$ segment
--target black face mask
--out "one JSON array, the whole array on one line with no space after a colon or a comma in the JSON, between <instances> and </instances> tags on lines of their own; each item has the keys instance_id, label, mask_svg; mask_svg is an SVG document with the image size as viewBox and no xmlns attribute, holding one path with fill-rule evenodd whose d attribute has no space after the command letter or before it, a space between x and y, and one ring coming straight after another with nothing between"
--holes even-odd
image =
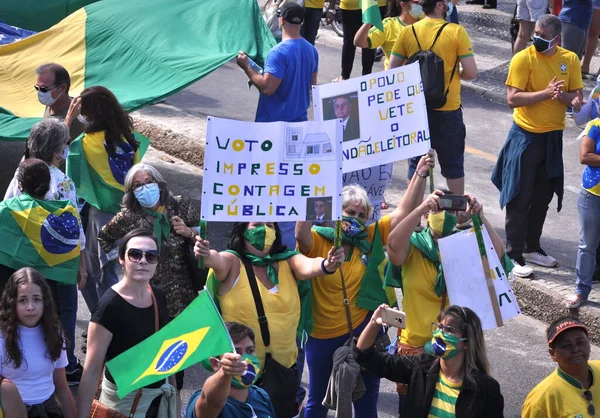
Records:
<instances>
[{"instance_id":1,"label":"black face mask","mask_svg":"<svg viewBox=\"0 0 600 418\"><path fill-rule=\"evenodd\" d=\"M533 35L533 44L537 51L541 53L545 52L546 51L550 48L551 43L557 38L555 36L552 40L547 40L541 37Z\"/></svg>"}]
</instances>

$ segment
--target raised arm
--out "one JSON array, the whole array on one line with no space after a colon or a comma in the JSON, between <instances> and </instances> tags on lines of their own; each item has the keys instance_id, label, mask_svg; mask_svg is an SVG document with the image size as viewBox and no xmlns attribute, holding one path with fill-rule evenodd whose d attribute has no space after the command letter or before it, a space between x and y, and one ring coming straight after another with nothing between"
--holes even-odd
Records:
<instances>
[{"instance_id":1,"label":"raised arm","mask_svg":"<svg viewBox=\"0 0 600 418\"><path fill-rule=\"evenodd\" d=\"M197 259L204 258L206 268L212 268L215 274L215 278L219 281L223 281L226 280L231 271L234 264L239 262L238 258L234 254L227 252L219 252L210 249L210 242L203 239L199 235L195 237L196 242L194 248L194 253Z\"/></svg>"},{"instance_id":2,"label":"raised arm","mask_svg":"<svg viewBox=\"0 0 600 418\"><path fill-rule=\"evenodd\" d=\"M434 167L435 156L433 150L432 151L420 158L415 174L410 181L407 189L400 203L390 215L390 229L394 228L422 202L426 187L430 167Z\"/></svg>"},{"instance_id":3,"label":"raised arm","mask_svg":"<svg viewBox=\"0 0 600 418\"><path fill-rule=\"evenodd\" d=\"M325 276L335 273L339 266L343 263L345 258L343 247L336 249L332 246L326 258L319 257L313 258L306 257L302 254L297 254L289 259L289 264L297 280L308 280L317 277Z\"/></svg>"},{"instance_id":4,"label":"raised arm","mask_svg":"<svg viewBox=\"0 0 600 418\"><path fill-rule=\"evenodd\" d=\"M354 39L354 44L356 47L365 48L369 48L368 35L372 25L368 23L364 23L359 29L356 33Z\"/></svg>"},{"instance_id":5,"label":"raised arm","mask_svg":"<svg viewBox=\"0 0 600 418\"><path fill-rule=\"evenodd\" d=\"M312 226L312 222L302 221L297 221L295 229L295 236L299 249L303 254L307 254L311 251L312 247L312 235L311 230Z\"/></svg>"},{"instance_id":6,"label":"raised arm","mask_svg":"<svg viewBox=\"0 0 600 418\"><path fill-rule=\"evenodd\" d=\"M237 59L237 63L245 72L250 80L257 88L260 92L267 96L269 96L275 93L281 83L282 79L278 78L271 74L266 72L262 74L259 73L252 68L249 62L249 57L243 52L239 52Z\"/></svg>"},{"instance_id":7,"label":"raised arm","mask_svg":"<svg viewBox=\"0 0 600 418\"><path fill-rule=\"evenodd\" d=\"M388 247L388 256L391 262L395 265L402 265L410 253L410 244L409 240L415 228L419 223L422 216L426 215L431 211L435 212L439 210L439 196L443 195L443 192L437 190L431 194L414 210L399 223L389 234L387 243Z\"/></svg>"}]
</instances>

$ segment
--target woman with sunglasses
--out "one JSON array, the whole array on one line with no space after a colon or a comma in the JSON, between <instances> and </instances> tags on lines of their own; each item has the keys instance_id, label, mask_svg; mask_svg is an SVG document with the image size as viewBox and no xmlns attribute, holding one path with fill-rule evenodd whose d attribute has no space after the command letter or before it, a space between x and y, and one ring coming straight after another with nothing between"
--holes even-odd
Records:
<instances>
[{"instance_id":1,"label":"woman with sunglasses","mask_svg":"<svg viewBox=\"0 0 600 418\"><path fill-rule=\"evenodd\" d=\"M149 285L150 279L154 276L159 258L157 240L149 229L138 228L125 235L119 248L119 260L124 272L123 279L106 291L92 313L88 329L88 345L85 366L78 393L78 418L88 418L99 378L103 372L102 391L99 399L101 403L122 414L129 415L138 390L133 392L121 399L117 395L117 388L108 369L103 370L105 363L151 336L155 331L156 311L158 315L158 324L160 329L169 322L166 298L163 292L157 287ZM162 381L144 387L134 417L161 418L169 416L166 412L158 410L162 394L166 393Z\"/></svg>"},{"instance_id":2,"label":"woman with sunglasses","mask_svg":"<svg viewBox=\"0 0 600 418\"><path fill-rule=\"evenodd\" d=\"M374 349L373 344L382 326L382 311L389 307L382 304L373 314L372 318L353 348L354 356L359 365L381 377L400 383L408 384L409 390L402 412L402 417L414 417L499 418L503 417L504 400L498 382L490 376L483 332L480 319L471 309L453 305L438 315L437 322L432 323L433 338L425 344L425 352L418 356L411 355L399 356L380 352Z\"/></svg>"}]
</instances>

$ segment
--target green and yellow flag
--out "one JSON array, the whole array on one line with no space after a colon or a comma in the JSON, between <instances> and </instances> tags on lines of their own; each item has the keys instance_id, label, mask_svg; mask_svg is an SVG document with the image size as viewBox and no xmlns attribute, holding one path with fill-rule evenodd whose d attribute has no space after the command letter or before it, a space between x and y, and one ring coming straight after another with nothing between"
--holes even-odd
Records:
<instances>
[{"instance_id":1,"label":"green and yellow flag","mask_svg":"<svg viewBox=\"0 0 600 418\"><path fill-rule=\"evenodd\" d=\"M378 29L383 32L384 29L380 12L378 2L377 0L359 0L362 13L362 22L367 23L372 25Z\"/></svg>"},{"instance_id":2,"label":"green and yellow flag","mask_svg":"<svg viewBox=\"0 0 600 418\"><path fill-rule=\"evenodd\" d=\"M76 284L80 253L80 219L76 210L69 201L52 201L38 200L26 194L0 202L0 240L3 244L0 248L0 264L15 269L19 269L23 267L32 267L39 271L45 278L68 284Z\"/></svg>"},{"instance_id":3,"label":"green and yellow flag","mask_svg":"<svg viewBox=\"0 0 600 418\"><path fill-rule=\"evenodd\" d=\"M219 356L227 352L233 351L234 347L224 323L209 293L205 290L200 292L198 297L182 312L166 326L145 340L110 361L106 364L116 383L118 396L122 398L133 391L163 379L213 356Z\"/></svg>"},{"instance_id":4,"label":"green and yellow flag","mask_svg":"<svg viewBox=\"0 0 600 418\"><path fill-rule=\"evenodd\" d=\"M0 67L0 140L25 141L31 127L43 115L44 107L37 101L37 94L33 87L36 82L35 70L41 63L55 62L62 65L69 71L71 78L70 96L76 96L86 87L101 85L109 88L128 112L136 110L174 93L199 80L237 55L241 49L260 64L276 42L262 16L256 0L102 0L79 9L49 29L15 43L0 46L0 63L11 63ZM11 16L25 13L22 0L1 0L2 7L12 7ZM57 3L65 0L35 0L36 4ZM0 11L0 16L7 24L16 25L17 20L7 20ZM26 29L35 29L27 25L20 25Z\"/></svg>"},{"instance_id":5,"label":"green and yellow flag","mask_svg":"<svg viewBox=\"0 0 600 418\"><path fill-rule=\"evenodd\" d=\"M124 194L124 179L132 164L122 160L128 157L124 154L109 155L105 149L105 132L96 132L82 135L70 143L66 169L67 174L77 185L77 195L101 211L112 213L120 212L122 198ZM138 149L133 155L133 164L140 162L149 145L150 141L141 134L135 133L135 138L140 144Z\"/></svg>"}]
</instances>

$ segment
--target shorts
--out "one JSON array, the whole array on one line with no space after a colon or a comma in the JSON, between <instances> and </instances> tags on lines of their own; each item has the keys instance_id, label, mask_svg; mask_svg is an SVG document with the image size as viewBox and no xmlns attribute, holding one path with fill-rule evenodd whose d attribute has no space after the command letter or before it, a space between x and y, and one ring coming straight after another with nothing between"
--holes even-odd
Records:
<instances>
[{"instance_id":1,"label":"shorts","mask_svg":"<svg viewBox=\"0 0 600 418\"><path fill-rule=\"evenodd\" d=\"M536 22L539 18L548 13L548 0L517 0L517 5L516 20L522 20L532 22Z\"/></svg>"},{"instance_id":2,"label":"shorts","mask_svg":"<svg viewBox=\"0 0 600 418\"><path fill-rule=\"evenodd\" d=\"M452 111L428 111L428 120L430 131L431 148L435 150L440 167L442 176L447 179L458 179L464 177L464 158L466 131L463 119L462 108ZM420 157L413 157L409 163L408 179L412 178Z\"/></svg>"}]
</instances>

